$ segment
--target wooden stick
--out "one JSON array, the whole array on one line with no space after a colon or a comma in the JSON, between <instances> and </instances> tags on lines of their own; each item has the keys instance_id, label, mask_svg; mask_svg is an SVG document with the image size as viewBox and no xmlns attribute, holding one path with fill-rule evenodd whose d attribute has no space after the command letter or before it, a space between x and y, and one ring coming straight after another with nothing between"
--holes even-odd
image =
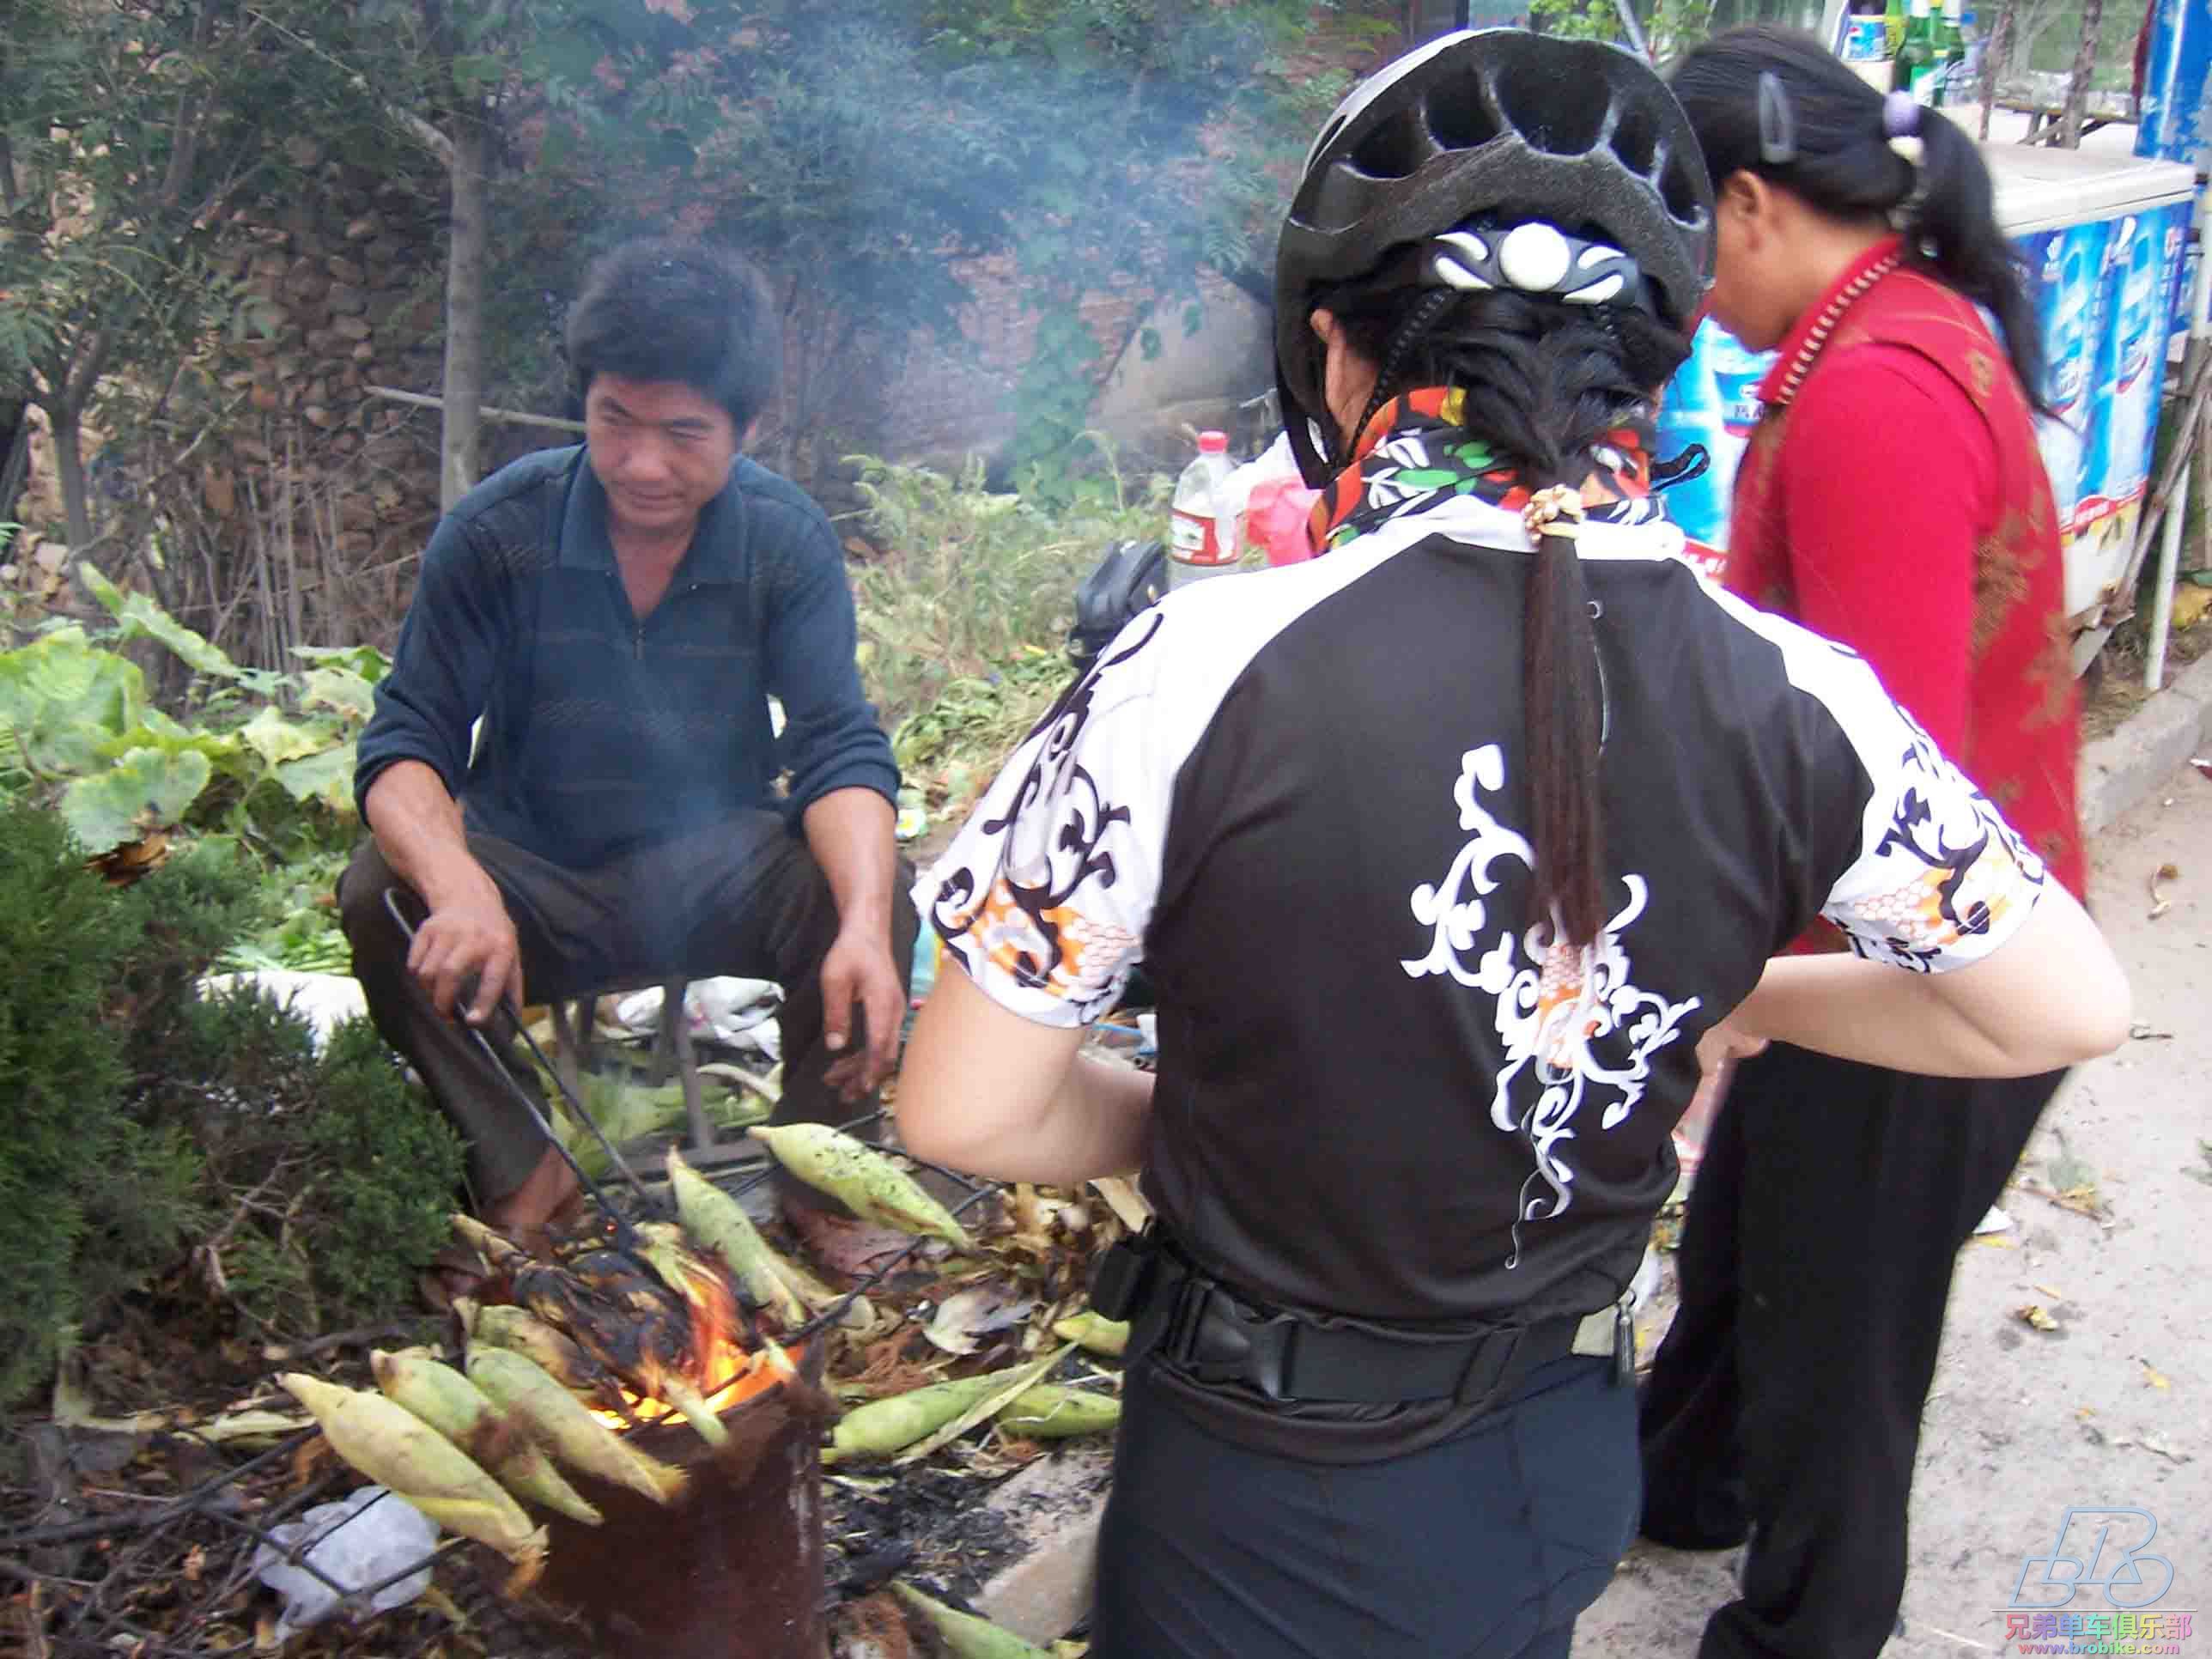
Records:
<instances>
[{"instance_id":1,"label":"wooden stick","mask_svg":"<svg viewBox=\"0 0 2212 1659\"><path fill-rule=\"evenodd\" d=\"M586 429L582 422L483 405L480 411L483 419L508 423L527 425L580 434ZM407 404L443 410L443 398L369 384L362 388L374 396Z\"/></svg>"},{"instance_id":2,"label":"wooden stick","mask_svg":"<svg viewBox=\"0 0 2212 1659\"><path fill-rule=\"evenodd\" d=\"M2057 1207L2098 1222L2101 1224L2109 1226L2112 1223L2106 1214L2100 1210L2037 1184L2023 1182L2017 1184L2016 1189L2043 1199Z\"/></svg>"}]
</instances>

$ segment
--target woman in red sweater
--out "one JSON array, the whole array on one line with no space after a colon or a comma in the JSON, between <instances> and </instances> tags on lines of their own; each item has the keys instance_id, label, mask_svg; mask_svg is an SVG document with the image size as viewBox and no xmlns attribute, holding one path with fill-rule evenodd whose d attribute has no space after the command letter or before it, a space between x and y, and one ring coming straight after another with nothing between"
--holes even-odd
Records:
<instances>
[{"instance_id":1,"label":"woman in red sweater","mask_svg":"<svg viewBox=\"0 0 2212 1659\"><path fill-rule=\"evenodd\" d=\"M1764 26L1729 32L1687 55L1671 81L1698 133L1717 198L1717 271L1710 313L1748 347L1779 352L1735 490L1726 580L1741 594L1854 648L2078 896L2085 873L2075 811L2076 702L2063 620L2059 526L2033 428L2044 380L2039 337L1975 144L1940 114L1875 92L1808 36ZM1747 1547L1740 1598L1712 1616L1700 1655L1871 1659L1894 1629L1905 1575L1905 1519L1921 1410L1931 1383L1955 1253L1997 1195L2063 1073L1994 1083L1905 1075L1778 1044L1741 1066L1698 1170L1681 1249L1682 1307L1656 1360L1641 1410L1647 1537L1682 1548ZM1842 948L1833 933L1794 948Z\"/></svg>"}]
</instances>

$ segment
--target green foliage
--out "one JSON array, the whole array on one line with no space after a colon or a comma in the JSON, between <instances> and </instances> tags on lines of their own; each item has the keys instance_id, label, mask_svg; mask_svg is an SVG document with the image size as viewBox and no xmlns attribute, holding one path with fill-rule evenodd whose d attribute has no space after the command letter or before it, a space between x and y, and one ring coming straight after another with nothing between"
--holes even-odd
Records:
<instances>
[{"instance_id":1,"label":"green foliage","mask_svg":"<svg viewBox=\"0 0 2212 1659\"><path fill-rule=\"evenodd\" d=\"M12 1293L0 1310L0 1405L12 1401L43 1379L68 1328L170 1261L207 1212L200 1182L204 1167L183 1127L133 1106L139 1070L159 1061L166 1011L188 994L190 981L239 921L249 878L217 853L183 858L128 892L112 890L84 867L58 818L21 804L0 812L0 956L10 967L0 981L0 1097L10 1102L9 1135L0 1140L0 1260L10 1264Z\"/></svg>"},{"instance_id":2,"label":"green foliage","mask_svg":"<svg viewBox=\"0 0 2212 1659\"><path fill-rule=\"evenodd\" d=\"M76 865L59 823L46 813L19 806L0 811L0 952L9 966L0 980L0 1097L9 1101L9 1133L0 1139L0 1259L9 1265L10 1294L0 1306L0 1405L19 1398L42 1378L54 1359L61 1334L82 1311L80 1279L133 1265L106 1261L92 1244L100 1227L93 1207L103 1195L108 1164L132 1146L129 1126L112 1107L126 1075L118 1042L100 1019L107 986L131 944L110 922L115 908L103 884ZM189 1188L189 1171L184 1179L151 1182L149 1209L164 1213Z\"/></svg>"},{"instance_id":3,"label":"green foliage","mask_svg":"<svg viewBox=\"0 0 2212 1659\"><path fill-rule=\"evenodd\" d=\"M1118 475L1109 473L1105 487L1055 510L1022 495L988 491L980 462L956 477L933 470L859 457L871 537L890 550L855 572L862 672L909 783L933 804L957 811L968 803L1073 675L1063 649L1076 588L1113 540L1156 538L1166 517L1164 477L1125 495Z\"/></svg>"},{"instance_id":4,"label":"green foliage","mask_svg":"<svg viewBox=\"0 0 2212 1659\"><path fill-rule=\"evenodd\" d=\"M87 584L118 621L106 641L98 643L74 624L54 629L0 659L0 782L10 757L44 799L51 799L88 855L104 853L155 830L186 821L283 823L304 811L339 829L350 828L354 736L372 709L372 686L386 664L367 647L301 652L315 665L289 675L244 669L141 593L124 593L88 563L82 568ZM142 670L110 646L148 639L176 653L212 686L202 704L208 722L188 726L147 704Z\"/></svg>"},{"instance_id":5,"label":"green foliage","mask_svg":"<svg viewBox=\"0 0 2212 1659\"><path fill-rule=\"evenodd\" d=\"M0 1091L9 1104L8 1133L0 1139L0 1260L9 1263L11 1294L0 1307L0 1407L40 1387L72 1328L95 1323L114 1298L160 1278L173 1291L189 1287L270 1330L295 1334L394 1311L410 1294L410 1274L441 1244L460 1177L461 1149L441 1117L406 1088L395 1062L363 1023L342 1029L319 1059L305 1024L255 996L200 1000L195 988L218 950L246 927L258 904L252 871L228 843L202 842L128 890L111 887L89 871L55 814L20 802L0 816Z\"/></svg>"},{"instance_id":6,"label":"green foliage","mask_svg":"<svg viewBox=\"0 0 2212 1659\"><path fill-rule=\"evenodd\" d=\"M337 883L349 860L351 848L323 847L305 837L273 864L260 882L261 921L228 945L216 963L224 972L280 969L301 972L350 974L352 949L342 929L333 899Z\"/></svg>"},{"instance_id":7,"label":"green foliage","mask_svg":"<svg viewBox=\"0 0 2212 1659\"><path fill-rule=\"evenodd\" d=\"M406 1085L396 1060L364 1019L341 1025L319 1059L304 1024L264 998L245 992L190 1005L175 1041L179 1085L168 1109L185 1109L185 1079L204 1073L222 1080L203 1095L195 1116L216 1206L228 1215L195 1249L199 1277L272 1332L305 1334L390 1314L410 1299L413 1273L446 1242L461 1181L462 1147L446 1121Z\"/></svg>"},{"instance_id":8,"label":"green foliage","mask_svg":"<svg viewBox=\"0 0 2212 1659\"><path fill-rule=\"evenodd\" d=\"M1654 58L1662 64L1708 36L1714 24L1717 0L1649 0L1632 6ZM1630 46L1617 0L1531 0L1531 13L1547 33L1571 39L1594 40Z\"/></svg>"}]
</instances>

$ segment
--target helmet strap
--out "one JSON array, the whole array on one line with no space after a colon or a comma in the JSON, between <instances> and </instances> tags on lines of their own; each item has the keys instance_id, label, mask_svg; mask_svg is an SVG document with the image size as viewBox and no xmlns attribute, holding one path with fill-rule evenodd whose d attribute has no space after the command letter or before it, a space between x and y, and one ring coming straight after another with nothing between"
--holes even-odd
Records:
<instances>
[{"instance_id":1,"label":"helmet strap","mask_svg":"<svg viewBox=\"0 0 2212 1659\"><path fill-rule=\"evenodd\" d=\"M1392 335L1366 404L1359 418L1344 439L1348 459L1337 465L1348 465L1349 452L1355 452L1369 422L1395 392L1396 377L1408 352L1437 318L1458 296L1456 290L1444 289L1425 294Z\"/></svg>"}]
</instances>

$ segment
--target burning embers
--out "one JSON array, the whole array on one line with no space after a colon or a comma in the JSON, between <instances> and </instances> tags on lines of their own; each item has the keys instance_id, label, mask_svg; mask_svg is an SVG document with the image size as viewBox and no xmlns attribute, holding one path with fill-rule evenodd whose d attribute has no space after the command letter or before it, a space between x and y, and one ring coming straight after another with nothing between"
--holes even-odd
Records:
<instances>
[{"instance_id":1,"label":"burning embers","mask_svg":"<svg viewBox=\"0 0 2212 1659\"><path fill-rule=\"evenodd\" d=\"M819 1652L823 1585L817 1440L829 1403L818 1387L819 1360L773 1310L745 1317L722 1252L751 1225L735 1203L696 1177L680 1207L690 1227L659 1222L570 1239L541 1260L477 1221L456 1217L455 1229L490 1265L480 1299L456 1303L467 1340L459 1370L423 1349L373 1357L380 1392L348 1389L301 1376L284 1378L347 1463L410 1500L447 1528L492 1546L515 1564L511 1595L536 1585L586 1615L609 1651L772 1659ZM746 1602L741 1637L732 1624L732 1596ZM722 1249L700 1249L702 1229Z\"/></svg>"},{"instance_id":2,"label":"burning embers","mask_svg":"<svg viewBox=\"0 0 2212 1659\"><path fill-rule=\"evenodd\" d=\"M718 1413L781 1381L790 1363L770 1339L756 1352L738 1341L736 1303L723 1269L690 1249L678 1226L648 1222L637 1229L635 1251L607 1248L596 1239L554 1262L538 1261L476 1221L456 1217L455 1226L494 1266L489 1292L508 1305L461 1308L471 1339L526 1353L567 1388L592 1399L612 1426L630 1428L678 1413L710 1446L727 1443Z\"/></svg>"}]
</instances>

